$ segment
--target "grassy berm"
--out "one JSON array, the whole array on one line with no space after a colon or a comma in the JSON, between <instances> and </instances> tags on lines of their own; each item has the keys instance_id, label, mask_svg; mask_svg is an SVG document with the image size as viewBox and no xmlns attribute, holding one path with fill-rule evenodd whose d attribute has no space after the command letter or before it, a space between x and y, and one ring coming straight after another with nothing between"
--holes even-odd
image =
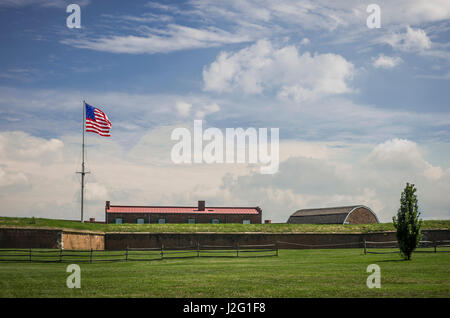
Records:
<instances>
[{"instance_id":1,"label":"grassy berm","mask_svg":"<svg viewBox=\"0 0 450 318\"><path fill-rule=\"evenodd\" d=\"M257 232L280 233L366 233L384 231L394 231L395 229L392 223L367 224L355 225L338 225L332 224L328 225L312 224L287 224L283 223L265 224L251 224L247 225L241 224L108 224L82 223L74 221L46 219L42 218L30 218L0 217L0 227L28 227L51 228L86 230L102 232L156 232L160 233L165 232L178 233L207 232ZM423 222L423 229L450 229L450 220L427 220Z\"/></svg>"}]
</instances>

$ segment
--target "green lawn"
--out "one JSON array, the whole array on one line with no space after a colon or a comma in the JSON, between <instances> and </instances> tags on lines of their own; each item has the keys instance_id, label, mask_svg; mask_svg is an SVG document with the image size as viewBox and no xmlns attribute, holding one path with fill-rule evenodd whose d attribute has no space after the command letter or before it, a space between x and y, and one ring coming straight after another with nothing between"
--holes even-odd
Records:
<instances>
[{"instance_id":1,"label":"green lawn","mask_svg":"<svg viewBox=\"0 0 450 318\"><path fill-rule=\"evenodd\" d=\"M97 224L83 223L71 221L36 218L24 218L0 217L0 227L3 226L57 228L61 228L96 231L103 232L259 232L282 233L302 233L306 232L329 233L337 232L342 233L364 233L382 231L394 231L395 229L392 223L367 224L353 225L338 225L332 224L328 225L312 224L252 224L248 225L240 224ZM423 225L423 229L450 229L450 220L426 220Z\"/></svg>"},{"instance_id":2,"label":"green lawn","mask_svg":"<svg viewBox=\"0 0 450 318\"><path fill-rule=\"evenodd\" d=\"M336 250L279 250L279 257L249 258L204 258L166 259L159 261L152 261L81 264L81 289L70 289L66 287L67 269L68 263L20 263L0 262L0 297L204 297L279 297L283 298L296 297L450 297L450 253L414 253L412 261L403 261L398 254L363 254L362 249L340 249ZM368 264L378 264L381 269L381 289L369 289L366 285L366 280L369 275L366 271Z\"/></svg>"}]
</instances>

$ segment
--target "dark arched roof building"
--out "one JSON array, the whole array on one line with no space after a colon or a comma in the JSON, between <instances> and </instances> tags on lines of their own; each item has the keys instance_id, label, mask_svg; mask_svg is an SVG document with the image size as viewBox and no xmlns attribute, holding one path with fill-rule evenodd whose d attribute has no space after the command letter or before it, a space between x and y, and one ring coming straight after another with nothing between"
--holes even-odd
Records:
<instances>
[{"instance_id":1,"label":"dark arched roof building","mask_svg":"<svg viewBox=\"0 0 450 318\"><path fill-rule=\"evenodd\" d=\"M361 205L356 205L354 206L334 207L326 208L302 209L297 211L290 216L287 223L294 224L361 224L380 223L375 213L368 207Z\"/></svg>"}]
</instances>

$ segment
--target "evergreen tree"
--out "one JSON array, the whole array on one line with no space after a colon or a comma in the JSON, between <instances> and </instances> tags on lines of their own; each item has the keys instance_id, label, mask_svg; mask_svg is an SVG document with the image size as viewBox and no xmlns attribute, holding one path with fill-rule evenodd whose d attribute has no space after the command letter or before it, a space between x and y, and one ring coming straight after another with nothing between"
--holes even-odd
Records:
<instances>
[{"instance_id":1,"label":"evergreen tree","mask_svg":"<svg viewBox=\"0 0 450 318\"><path fill-rule=\"evenodd\" d=\"M396 236L402 256L407 260L411 260L411 255L415 248L418 246L421 239L421 230L422 220L419 219L420 213L418 210L418 201L415 193L416 191L414 184L407 183L405 188L401 194L400 205L397 215L393 217L393 222L397 231Z\"/></svg>"}]
</instances>

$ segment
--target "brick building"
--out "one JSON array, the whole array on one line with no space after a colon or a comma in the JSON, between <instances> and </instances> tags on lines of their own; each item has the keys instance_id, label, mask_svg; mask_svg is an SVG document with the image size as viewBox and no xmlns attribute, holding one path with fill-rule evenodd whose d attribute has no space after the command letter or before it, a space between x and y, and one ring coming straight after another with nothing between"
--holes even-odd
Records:
<instances>
[{"instance_id":1,"label":"brick building","mask_svg":"<svg viewBox=\"0 0 450 318\"><path fill-rule=\"evenodd\" d=\"M380 223L375 213L368 207L361 205L357 205L355 206L334 207L328 208L302 209L297 211L290 216L287 223L294 224L361 224Z\"/></svg>"},{"instance_id":2,"label":"brick building","mask_svg":"<svg viewBox=\"0 0 450 318\"><path fill-rule=\"evenodd\" d=\"M111 205L110 201L106 201L105 210L105 219L106 223L132 223L143 224L154 223L158 224L171 223L189 223L193 224L200 223L210 223L214 224L221 223L262 224L262 210L258 207L205 207L205 201L198 201L198 205L189 207L183 206L133 206Z\"/></svg>"}]
</instances>

